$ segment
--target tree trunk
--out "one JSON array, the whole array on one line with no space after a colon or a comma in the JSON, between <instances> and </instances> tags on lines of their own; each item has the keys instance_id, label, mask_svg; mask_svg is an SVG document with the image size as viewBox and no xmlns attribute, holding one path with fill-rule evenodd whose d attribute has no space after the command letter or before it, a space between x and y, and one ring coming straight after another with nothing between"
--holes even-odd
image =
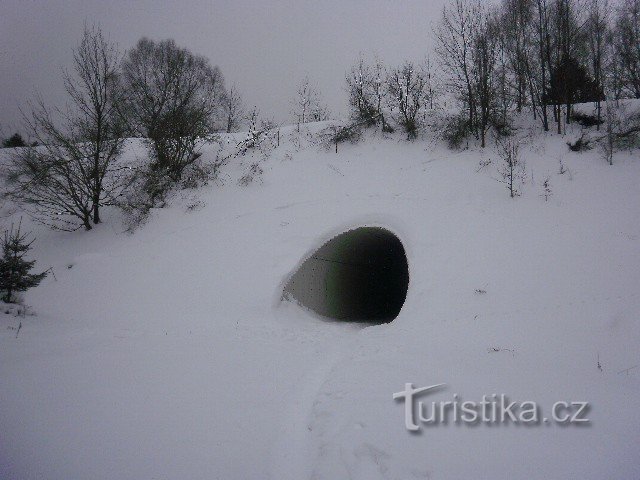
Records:
<instances>
[{"instance_id":1,"label":"tree trunk","mask_svg":"<svg viewBox=\"0 0 640 480\"><path fill-rule=\"evenodd\" d=\"M510 197L514 199L514 190L513 186L514 176L514 163L512 158L509 163L509 183Z\"/></svg>"},{"instance_id":2,"label":"tree trunk","mask_svg":"<svg viewBox=\"0 0 640 480\"><path fill-rule=\"evenodd\" d=\"M93 223L96 224L102 223L101 222L99 211L99 196L95 196L93 200Z\"/></svg>"},{"instance_id":3,"label":"tree trunk","mask_svg":"<svg viewBox=\"0 0 640 480\"><path fill-rule=\"evenodd\" d=\"M101 108L97 108L97 128L96 149L94 157L93 174L93 199L92 197L93 205L93 220L94 224L100 223L99 206L102 187L100 169L100 163L101 153L103 148L102 135L103 131L102 127L103 123L103 113Z\"/></svg>"},{"instance_id":4,"label":"tree trunk","mask_svg":"<svg viewBox=\"0 0 640 480\"><path fill-rule=\"evenodd\" d=\"M541 68L541 83L540 100L542 111L543 128L545 132L549 132L549 124L547 111L546 98L545 99L546 79L545 46L546 37L544 27L545 13L540 2L538 2L538 17L539 21L538 34L538 39L540 43L539 48L539 57Z\"/></svg>"},{"instance_id":5,"label":"tree trunk","mask_svg":"<svg viewBox=\"0 0 640 480\"><path fill-rule=\"evenodd\" d=\"M557 122L557 132L558 134L562 134L562 115L561 106L559 103L557 106L557 112L556 116Z\"/></svg>"}]
</instances>

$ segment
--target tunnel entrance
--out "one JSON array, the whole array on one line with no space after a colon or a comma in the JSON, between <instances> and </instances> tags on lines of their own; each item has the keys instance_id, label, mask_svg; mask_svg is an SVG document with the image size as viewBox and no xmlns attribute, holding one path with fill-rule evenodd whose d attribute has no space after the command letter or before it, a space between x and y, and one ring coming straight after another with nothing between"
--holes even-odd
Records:
<instances>
[{"instance_id":1,"label":"tunnel entrance","mask_svg":"<svg viewBox=\"0 0 640 480\"><path fill-rule=\"evenodd\" d=\"M283 299L294 301L325 317L347 321L369 322L378 324L391 322L397 317L404 303L408 289L409 277L408 265L404 248L400 240L388 230L377 227L360 227L343 233L331 239L312 254L295 272L284 287Z\"/></svg>"}]
</instances>

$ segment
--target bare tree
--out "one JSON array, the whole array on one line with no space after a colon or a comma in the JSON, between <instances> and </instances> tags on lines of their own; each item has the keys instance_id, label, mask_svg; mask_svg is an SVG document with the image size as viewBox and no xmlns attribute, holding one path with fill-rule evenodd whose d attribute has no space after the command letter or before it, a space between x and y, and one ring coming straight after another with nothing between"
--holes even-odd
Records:
<instances>
[{"instance_id":1,"label":"bare tree","mask_svg":"<svg viewBox=\"0 0 640 480\"><path fill-rule=\"evenodd\" d=\"M505 67L506 61L501 52L504 42L501 38L503 34L500 27L499 19L494 18L495 13L476 0L454 0L450 7L445 7L440 24L436 30L436 50L440 58L440 62L448 76L449 85L453 90L467 112L468 124L468 131L473 133L481 142L483 148L486 144L486 134L489 128L493 124L499 86L503 87L503 104L507 99L507 83Z\"/></svg>"},{"instance_id":2,"label":"bare tree","mask_svg":"<svg viewBox=\"0 0 640 480\"><path fill-rule=\"evenodd\" d=\"M322 102L320 93L315 87L311 85L308 77L305 77L299 85L295 97L292 102L292 113L296 120L299 131L300 124L316 121L322 121L327 120L329 115L327 107Z\"/></svg>"},{"instance_id":3,"label":"bare tree","mask_svg":"<svg viewBox=\"0 0 640 480\"><path fill-rule=\"evenodd\" d=\"M317 122L329 120L330 116L330 112L328 106L319 101L314 105L312 106L311 113L311 120Z\"/></svg>"},{"instance_id":4,"label":"bare tree","mask_svg":"<svg viewBox=\"0 0 640 480\"><path fill-rule=\"evenodd\" d=\"M243 155L251 150L255 150L259 151L264 159L268 157L273 149L279 145L279 126L273 121L262 117L261 113L258 107L254 106L245 116L245 120L248 125L248 130L245 138L237 144L237 155Z\"/></svg>"},{"instance_id":5,"label":"bare tree","mask_svg":"<svg viewBox=\"0 0 640 480\"><path fill-rule=\"evenodd\" d=\"M619 42L618 38L619 32L614 21L609 31L605 43L604 68L605 74L602 79L603 83L603 89L605 93L605 101L608 97L617 101L622 98L625 88L623 76L623 62L621 57L618 53L619 46Z\"/></svg>"},{"instance_id":6,"label":"bare tree","mask_svg":"<svg viewBox=\"0 0 640 480\"><path fill-rule=\"evenodd\" d=\"M589 50L589 58L594 81L598 88L602 90L604 86L604 57L606 53L607 39L610 38L609 31L609 27L610 9L608 0L590 0L588 7L588 17L586 25L586 31ZM601 110L601 99L599 95L596 101L597 119L597 130L600 129L601 118L602 114Z\"/></svg>"},{"instance_id":7,"label":"bare tree","mask_svg":"<svg viewBox=\"0 0 640 480\"><path fill-rule=\"evenodd\" d=\"M93 219L94 224L100 223L99 209L104 191L105 179L122 148L123 136L123 125L117 110L122 98L122 91L118 77L118 72L121 56L116 46L108 42L104 37L99 27L85 28L82 40L74 53L74 68L76 76L65 74L65 87L74 104L79 110L79 118L76 118L81 139L89 142L92 165L90 172ZM108 189L107 198L111 196L112 190Z\"/></svg>"},{"instance_id":8,"label":"bare tree","mask_svg":"<svg viewBox=\"0 0 640 480\"><path fill-rule=\"evenodd\" d=\"M379 120L382 125L383 131L392 131L392 128L387 123L384 111L384 103L385 105L387 91L385 87L385 79L388 74L387 69L381 59L376 56L372 68L371 86L373 94L374 104L377 111Z\"/></svg>"},{"instance_id":9,"label":"bare tree","mask_svg":"<svg viewBox=\"0 0 640 480\"><path fill-rule=\"evenodd\" d=\"M248 129L246 138L238 145L240 153L244 153L250 149L260 145L262 138L264 137L265 129L261 128L263 124L260 111L255 105L246 115L246 120L248 124Z\"/></svg>"},{"instance_id":10,"label":"bare tree","mask_svg":"<svg viewBox=\"0 0 640 480\"><path fill-rule=\"evenodd\" d=\"M123 64L123 80L127 95L123 111L132 132L147 139L152 160L147 177L146 188L151 200L162 199L166 190L179 181L185 169L194 163L200 156L199 149L210 137L216 128L216 122L222 115L222 106L225 96L224 79L218 67L211 66L208 60L176 45L173 40L164 40L157 43L144 37L128 54Z\"/></svg>"},{"instance_id":11,"label":"bare tree","mask_svg":"<svg viewBox=\"0 0 640 480\"><path fill-rule=\"evenodd\" d=\"M351 110L351 116L354 121L367 123L373 126L377 121L377 117L379 113L375 102L372 85L373 85L373 76L370 68L361 56L356 65L352 67L345 77L349 103Z\"/></svg>"},{"instance_id":12,"label":"bare tree","mask_svg":"<svg viewBox=\"0 0 640 480\"><path fill-rule=\"evenodd\" d=\"M606 99L606 106L604 114L605 120L604 124L605 132L601 137L595 139L601 151L603 158L611 165L613 165L613 156L616 151L624 149L630 149L637 148L640 144L640 114L636 111L627 111L626 105L615 100L609 95Z\"/></svg>"},{"instance_id":13,"label":"bare tree","mask_svg":"<svg viewBox=\"0 0 640 480\"><path fill-rule=\"evenodd\" d=\"M473 109L476 113L475 121L480 137L482 149L486 146L486 134L493 121L496 99L496 72L498 60L499 40L499 27L488 14L482 10L478 8L478 23L472 47L473 69L473 79L476 105Z\"/></svg>"},{"instance_id":14,"label":"bare tree","mask_svg":"<svg viewBox=\"0 0 640 480\"><path fill-rule=\"evenodd\" d=\"M425 76L426 84L426 93L428 100L428 108L432 111L435 107L436 97L438 94L437 77L434 72L434 66L430 56L426 56L424 60L423 71Z\"/></svg>"},{"instance_id":15,"label":"bare tree","mask_svg":"<svg viewBox=\"0 0 640 480\"><path fill-rule=\"evenodd\" d=\"M561 102L565 107L565 121L568 125L571 121L571 110L576 87L573 75L573 65L578 65L584 46L583 21L579 16L580 12L576 4L576 0L555 0L553 7L553 33L555 41L555 66L554 70L555 76L552 80L557 86L563 102L558 99L556 107L557 111L556 116L558 134L562 134L562 127Z\"/></svg>"},{"instance_id":16,"label":"bare tree","mask_svg":"<svg viewBox=\"0 0 640 480\"><path fill-rule=\"evenodd\" d=\"M537 53L538 67L538 73L535 77L536 79L537 93L542 113L542 119L544 131L549 131L549 126L546 93L548 87L551 51L550 30L550 14L547 0L535 0L536 15L534 15L535 33L536 31L535 40Z\"/></svg>"},{"instance_id":17,"label":"bare tree","mask_svg":"<svg viewBox=\"0 0 640 480\"><path fill-rule=\"evenodd\" d=\"M508 61L508 67L511 73L515 92L516 111L521 112L526 105L530 104L535 118L538 101L532 80L533 70L532 60L535 59L534 43L531 39L534 35L534 0L504 0L502 4L501 18L503 49Z\"/></svg>"},{"instance_id":18,"label":"bare tree","mask_svg":"<svg viewBox=\"0 0 640 480\"><path fill-rule=\"evenodd\" d=\"M122 94L118 78L118 69L121 57L116 47L105 39L99 27L85 28L81 42L73 52L74 64L73 74L65 72L64 84L72 103L66 112L54 111L63 121L63 128L57 125L51 112L40 100L29 116L25 115L25 121L40 147L31 147L15 153L10 169L11 187L8 193L12 198L23 203L34 217L56 228L69 229L78 228L77 221L88 230L101 221L100 207L114 203L124 188L122 168L116 164L123 145L123 125L117 110Z\"/></svg>"},{"instance_id":19,"label":"bare tree","mask_svg":"<svg viewBox=\"0 0 640 480\"><path fill-rule=\"evenodd\" d=\"M640 0L624 0L619 8L616 22L615 31L616 53L620 60L623 87L626 92L636 98L640 98Z\"/></svg>"},{"instance_id":20,"label":"bare tree","mask_svg":"<svg viewBox=\"0 0 640 480\"><path fill-rule=\"evenodd\" d=\"M49 140L46 130L39 130L38 137L46 137L48 142L42 147L30 147L16 153L12 157L7 176L7 196L22 205L25 211L38 221L56 229L72 231L82 227L90 231L93 226L91 220L91 196L85 185L81 185L83 173L90 166L85 163L86 157L82 156L75 139L69 140L64 136L64 143L52 143L55 141L59 142L59 138ZM32 114L35 122L43 121L52 123L49 113L41 110Z\"/></svg>"},{"instance_id":21,"label":"bare tree","mask_svg":"<svg viewBox=\"0 0 640 480\"><path fill-rule=\"evenodd\" d=\"M508 190L511 198L519 195L518 186L524 181L525 169L525 165L519 154L519 147L516 141L509 139L497 141L498 152L502 161L499 167L499 174L502 176L500 182L506 184Z\"/></svg>"},{"instance_id":22,"label":"bare tree","mask_svg":"<svg viewBox=\"0 0 640 480\"><path fill-rule=\"evenodd\" d=\"M374 65L370 67L361 56L358 61L346 76L347 91L349 96L349 104L351 108L351 117L355 122L372 126L381 122L385 130L386 124L383 109L386 99L386 92L385 79L387 75L386 68L380 59L376 58Z\"/></svg>"},{"instance_id":23,"label":"bare tree","mask_svg":"<svg viewBox=\"0 0 640 480\"><path fill-rule=\"evenodd\" d=\"M428 102L428 84L426 76L424 72L421 68L417 67L411 62L405 62L402 67L392 70L387 78L388 98L389 105L391 109L397 111L396 120L404 129L409 139L412 139L416 137L419 124L419 114Z\"/></svg>"},{"instance_id":24,"label":"bare tree","mask_svg":"<svg viewBox=\"0 0 640 480\"><path fill-rule=\"evenodd\" d=\"M235 84L230 87L230 88L223 100L223 108L226 125L226 132L230 133L237 130L240 126L243 117L245 113L242 98Z\"/></svg>"},{"instance_id":25,"label":"bare tree","mask_svg":"<svg viewBox=\"0 0 640 480\"><path fill-rule=\"evenodd\" d=\"M446 74L448 85L463 104L463 108L467 111L468 127L470 131L474 130L476 114L475 108L476 104L473 80L473 61L472 48L477 29L477 20L481 4L476 0L453 0L452 5L444 7L440 22L434 31L436 43L436 50L441 66Z\"/></svg>"},{"instance_id":26,"label":"bare tree","mask_svg":"<svg viewBox=\"0 0 640 480\"><path fill-rule=\"evenodd\" d=\"M515 80L518 77L512 67L509 56L509 41L506 34L505 29L500 27L501 18L496 10L495 22L496 62L493 84L494 84L495 108L491 119L495 128L501 131L506 132L509 127L511 110L515 99L516 107L516 111L521 112L524 106L527 102L526 93L522 93L522 102L518 105L519 90L527 87L519 87L519 81ZM528 82L529 77L525 68L525 82ZM534 113L535 120L535 108L531 108Z\"/></svg>"}]
</instances>

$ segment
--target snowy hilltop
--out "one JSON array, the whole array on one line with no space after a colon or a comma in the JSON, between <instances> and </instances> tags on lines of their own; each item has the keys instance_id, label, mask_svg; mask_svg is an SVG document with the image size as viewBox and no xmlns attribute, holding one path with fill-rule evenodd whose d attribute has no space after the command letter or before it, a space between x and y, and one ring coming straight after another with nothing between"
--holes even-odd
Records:
<instances>
[{"instance_id":1,"label":"snowy hilltop","mask_svg":"<svg viewBox=\"0 0 640 480\"><path fill-rule=\"evenodd\" d=\"M270 137L268 152L252 149L225 162L214 181L197 189L181 189L132 233L126 233L118 210L107 209L104 222L89 232L57 232L32 222L18 209L5 205L5 222L21 218L34 235L33 258L52 273L23 297L28 313L7 309L0 332L0 424L3 436L0 470L5 478L469 478L602 478L610 476L612 464L619 479L638 475L639 388L638 324L640 164L635 153L617 152L611 167L596 149L573 153L567 146L584 132L579 125L565 136L544 134L523 120L519 156L525 167L514 199L503 181L500 148L493 146L454 151L429 137L408 142L403 135L367 129L358 143L339 143L338 153L324 144L327 123L285 127ZM330 320L283 298L284 284L306 258L337 234L362 226L380 226L394 233L404 246L410 277L405 303L393 322L377 325ZM444 387L422 398L428 408L431 401L481 400L483 395L504 394L512 400L537 402L544 417L556 401L589 402L588 424L499 424L421 424L418 436L405 429L405 406L392 395L403 390L406 382L418 387L444 383ZM203 148L204 163L237 151L247 134L232 134ZM124 156L133 163L141 152L138 141L129 141Z\"/></svg>"}]
</instances>

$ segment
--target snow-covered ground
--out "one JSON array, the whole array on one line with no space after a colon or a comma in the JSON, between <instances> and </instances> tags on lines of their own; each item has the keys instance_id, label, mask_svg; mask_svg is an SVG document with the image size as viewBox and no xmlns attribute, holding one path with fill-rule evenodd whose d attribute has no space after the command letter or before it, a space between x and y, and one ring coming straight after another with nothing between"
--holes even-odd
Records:
<instances>
[{"instance_id":1,"label":"snow-covered ground","mask_svg":"<svg viewBox=\"0 0 640 480\"><path fill-rule=\"evenodd\" d=\"M35 315L0 314L0 479L462 479L623 479L640 478L640 366L640 310L640 160L637 153L618 153L611 167L595 152L569 153L564 136L538 134L522 139L521 154L526 159L527 177L520 198L510 199L504 185L496 181L498 157L493 148L452 152L430 140L406 141L399 135L367 134L359 145L340 145L338 154L315 146L304 133L322 128L312 124L299 135L294 128L283 129L280 145L262 165L263 177L244 187L236 183L254 161L246 156L228 162L219 181L197 191L183 192L133 234L123 233L117 212L91 232L64 233L29 224L37 238L33 253L39 269L52 267L54 272L24 298ZM398 318L388 325L370 326L323 320L290 303L280 303L283 282L307 253L341 231L360 225L381 225L395 232L406 248L410 271L409 294ZM589 401L588 425L424 425L419 435L405 430L404 405L391 397L409 382L418 387L442 383L447 386L424 400L481 400L483 395L504 394L514 400L536 401L546 414L555 401ZM541 183L549 176L553 195L545 202ZM559 175L560 159L568 171Z\"/></svg>"}]
</instances>

